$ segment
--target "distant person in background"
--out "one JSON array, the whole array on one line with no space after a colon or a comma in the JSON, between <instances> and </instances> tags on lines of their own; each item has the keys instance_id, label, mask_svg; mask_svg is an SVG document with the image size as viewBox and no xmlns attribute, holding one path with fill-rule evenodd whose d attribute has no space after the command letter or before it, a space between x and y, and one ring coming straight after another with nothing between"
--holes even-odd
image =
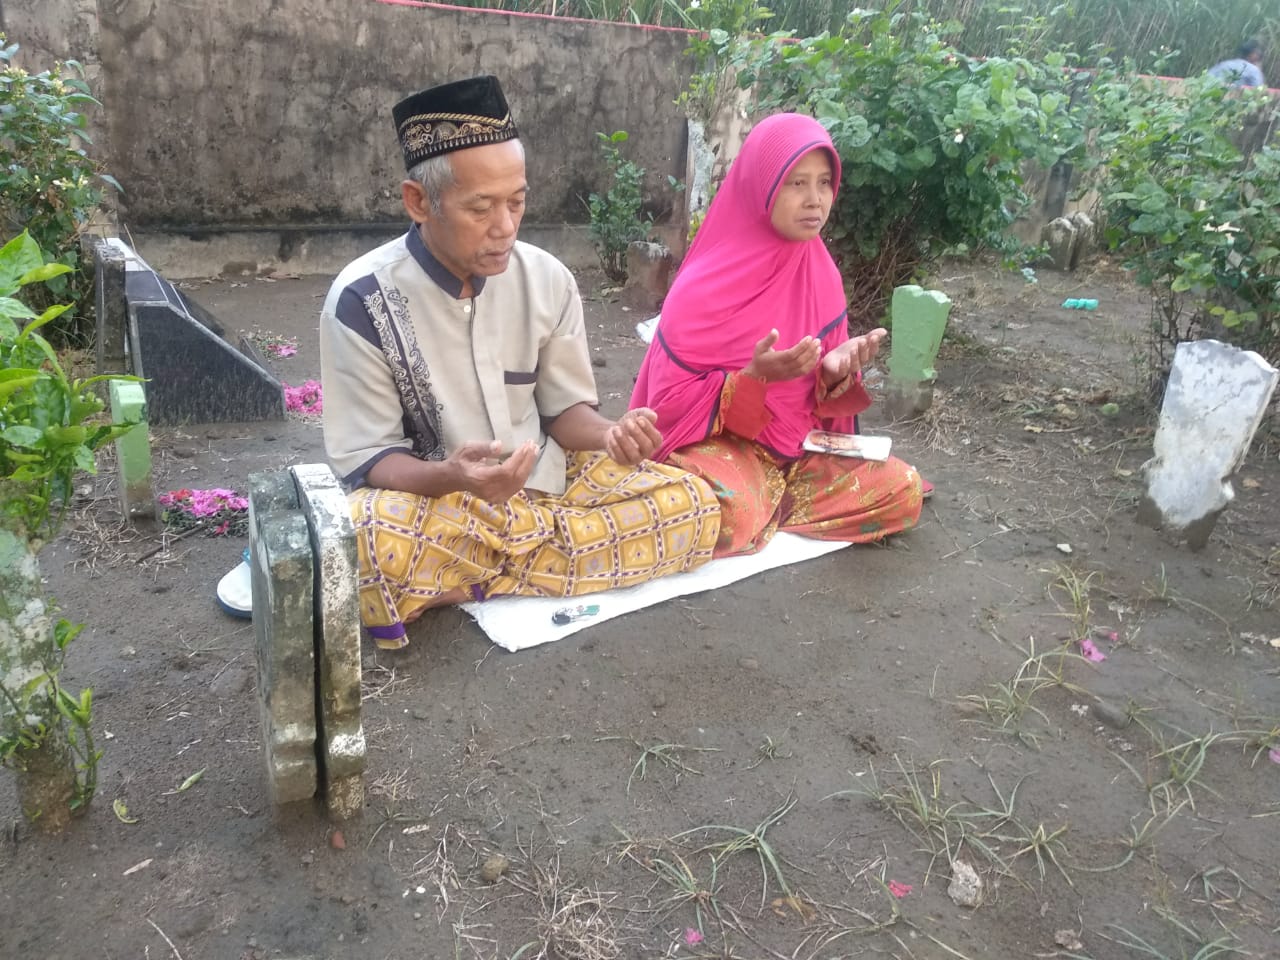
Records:
<instances>
[{"instance_id":1,"label":"distant person in background","mask_svg":"<svg viewBox=\"0 0 1280 960\"><path fill-rule=\"evenodd\" d=\"M1241 45L1236 58L1225 60L1212 67L1208 73L1234 87L1266 87L1265 80L1259 64L1262 59L1262 46L1257 40L1248 40Z\"/></svg>"}]
</instances>

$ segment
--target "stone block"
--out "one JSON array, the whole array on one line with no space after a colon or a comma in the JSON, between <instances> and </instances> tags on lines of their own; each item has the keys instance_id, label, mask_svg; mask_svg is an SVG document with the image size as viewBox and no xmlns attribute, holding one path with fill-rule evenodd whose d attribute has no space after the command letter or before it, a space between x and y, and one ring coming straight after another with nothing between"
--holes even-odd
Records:
<instances>
[{"instance_id":1,"label":"stone block","mask_svg":"<svg viewBox=\"0 0 1280 960\"><path fill-rule=\"evenodd\" d=\"M1082 211L1076 211L1068 218L1075 230L1075 239L1071 250L1069 270L1075 271L1087 254L1094 249L1097 243L1097 228L1092 218Z\"/></svg>"},{"instance_id":2,"label":"stone block","mask_svg":"<svg viewBox=\"0 0 1280 960\"><path fill-rule=\"evenodd\" d=\"M130 381L112 380L109 384L109 396L112 419L115 423L134 422L135 426L115 440L122 515L129 519L155 518L156 505L152 481L152 466L144 389L142 384Z\"/></svg>"},{"instance_id":3,"label":"stone block","mask_svg":"<svg viewBox=\"0 0 1280 960\"><path fill-rule=\"evenodd\" d=\"M1186 538L1193 551L1204 547L1218 517L1235 496L1228 478L1242 463L1280 377L1280 373L1257 354L1212 339L1180 343L1176 349L1154 440L1154 457L1143 466L1148 489L1139 504L1138 521L1154 526L1163 526Z\"/></svg>"},{"instance_id":4,"label":"stone block","mask_svg":"<svg viewBox=\"0 0 1280 960\"><path fill-rule=\"evenodd\" d=\"M251 566L254 628L256 640L258 690L269 791L276 805L314 797L317 783L314 623L314 592L315 573L311 541L307 520L300 509L291 475L282 471L249 476Z\"/></svg>"},{"instance_id":5,"label":"stone block","mask_svg":"<svg viewBox=\"0 0 1280 960\"><path fill-rule=\"evenodd\" d=\"M361 641L355 532L346 496L328 465L295 465L291 470L301 510L307 519L315 563L315 646L318 675L317 716L321 770L327 808L331 815L342 820L360 813L364 803L363 773L366 759L366 745L361 719Z\"/></svg>"},{"instance_id":6,"label":"stone block","mask_svg":"<svg viewBox=\"0 0 1280 960\"><path fill-rule=\"evenodd\" d=\"M940 348L952 302L941 291L927 291L916 285L905 285L895 289L891 302L892 334L891 354L888 361L889 379L885 393L885 401L890 414L897 419L907 419L924 413L932 405L933 385L937 372L933 365Z\"/></svg>"},{"instance_id":7,"label":"stone block","mask_svg":"<svg viewBox=\"0 0 1280 960\"><path fill-rule=\"evenodd\" d=\"M1077 238L1077 227L1072 221L1064 217L1059 217L1046 224L1042 230L1041 241L1046 245L1054 269L1065 272L1071 270L1074 263L1073 257Z\"/></svg>"},{"instance_id":8,"label":"stone block","mask_svg":"<svg viewBox=\"0 0 1280 960\"><path fill-rule=\"evenodd\" d=\"M673 259L670 249L663 244L639 241L629 244L627 255L627 279L622 298L631 306L645 310L655 309L661 305L669 290L673 265Z\"/></svg>"},{"instance_id":9,"label":"stone block","mask_svg":"<svg viewBox=\"0 0 1280 960\"><path fill-rule=\"evenodd\" d=\"M124 244L117 240L106 239L96 243L94 249L95 271L95 322L96 326L95 369L99 375L127 373L128 368L126 349L128 330L128 311L125 290L126 262L131 252Z\"/></svg>"}]
</instances>

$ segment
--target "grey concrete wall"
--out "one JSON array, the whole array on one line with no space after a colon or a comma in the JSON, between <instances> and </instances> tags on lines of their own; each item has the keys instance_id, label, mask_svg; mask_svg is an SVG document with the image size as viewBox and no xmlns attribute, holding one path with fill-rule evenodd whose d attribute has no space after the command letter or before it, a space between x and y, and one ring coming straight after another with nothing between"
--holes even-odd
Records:
<instances>
[{"instance_id":1,"label":"grey concrete wall","mask_svg":"<svg viewBox=\"0 0 1280 960\"><path fill-rule=\"evenodd\" d=\"M0 29L9 34L9 42L20 43L19 63L26 69L34 72L48 68L57 60L76 59L95 71L99 63L98 24L98 0L0 0Z\"/></svg>"},{"instance_id":2,"label":"grey concrete wall","mask_svg":"<svg viewBox=\"0 0 1280 960\"><path fill-rule=\"evenodd\" d=\"M531 188L528 218L531 222L585 221L581 197L604 184L595 131L632 130L633 158L647 168L657 203L669 200L659 188L668 173L683 175L685 133L682 113L673 102L690 72L683 34L606 24L389 4L368 0L264 0L215 5L174 0L100 0L100 26L112 150L106 164L125 189L120 215L129 225L143 228L283 224L344 226L402 220L398 184L403 172L389 111L397 98L426 86L479 73L495 73L501 79L526 145Z\"/></svg>"}]
</instances>

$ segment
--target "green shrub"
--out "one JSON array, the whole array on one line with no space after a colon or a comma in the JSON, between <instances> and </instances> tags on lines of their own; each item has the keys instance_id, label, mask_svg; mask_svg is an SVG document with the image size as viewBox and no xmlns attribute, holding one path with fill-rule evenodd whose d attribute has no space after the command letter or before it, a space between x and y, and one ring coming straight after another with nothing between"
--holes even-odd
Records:
<instances>
[{"instance_id":1,"label":"green shrub","mask_svg":"<svg viewBox=\"0 0 1280 960\"><path fill-rule=\"evenodd\" d=\"M629 135L624 131L617 131L612 134L597 133L605 160L610 172L611 184L603 194L591 193L587 200L590 234L603 270L611 281L621 284L627 279L627 250L631 242L648 238L652 225L652 218L644 214L642 188L644 169L621 155L619 145L627 141Z\"/></svg>"},{"instance_id":2,"label":"green shrub","mask_svg":"<svg viewBox=\"0 0 1280 960\"><path fill-rule=\"evenodd\" d=\"M92 286L88 271L82 268L79 240L85 224L103 197L102 183L117 187L115 181L99 172L81 144L89 142L83 108L96 104L75 60L56 65L52 70L32 74L11 63L18 46L6 45L0 33L0 236L11 236L25 229L54 262L67 266L69 271L22 295L38 313L54 302L70 302L71 308L49 329L55 341L70 338L84 343L89 338Z\"/></svg>"},{"instance_id":3,"label":"green shrub","mask_svg":"<svg viewBox=\"0 0 1280 960\"><path fill-rule=\"evenodd\" d=\"M95 469L94 452L131 426L98 422L103 402L89 389L95 380L71 381L39 330L66 313L67 305L51 305L37 315L14 294L67 276L71 268L64 263L48 263L36 242L25 232L0 249L0 762L19 770L19 796L26 815L53 830L93 797L97 757L90 732L91 690L74 695L59 682L66 648L82 628L52 617L54 606L44 598L37 556L41 542L57 534L69 502L75 476Z\"/></svg>"},{"instance_id":4,"label":"green shrub","mask_svg":"<svg viewBox=\"0 0 1280 960\"><path fill-rule=\"evenodd\" d=\"M1237 143L1248 120L1266 104L1266 94L1229 90L1211 80L1197 79L1179 87L1115 71L1099 78L1092 91L1098 165L1096 170L1107 243L1151 290L1153 301L1153 388L1161 387L1176 343L1212 335L1264 354L1272 363L1280 359L1280 151L1266 146L1246 161Z\"/></svg>"},{"instance_id":5,"label":"green shrub","mask_svg":"<svg viewBox=\"0 0 1280 960\"><path fill-rule=\"evenodd\" d=\"M1052 56L1043 65L1017 58L970 59L943 39L950 26L927 22L921 15L855 10L840 33L787 43L777 36L741 41L727 59L743 87L757 84L759 114L790 110L812 114L829 129L844 166L840 189L827 229L829 245L850 290L850 324L859 329L879 324L893 287L912 280L933 259L956 246L1012 251L1016 246L1006 228L1031 201L1023 189L1023 165L1033 160L1045 167L1079 150L1084 140L1069 103L1064 57Z\"/></svg>"}]
</instances>

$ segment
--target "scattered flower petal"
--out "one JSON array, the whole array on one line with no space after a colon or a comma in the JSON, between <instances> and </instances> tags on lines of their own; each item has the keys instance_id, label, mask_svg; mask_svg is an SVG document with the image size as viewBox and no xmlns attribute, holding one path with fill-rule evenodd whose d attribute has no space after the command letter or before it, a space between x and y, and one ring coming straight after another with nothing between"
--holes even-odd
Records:
<instances>
[{"instance_id":1,"label":"scattered flower petal","mask_svg":"<svg viewBox=\"0 0 1280 960\"><path fill-rule=\"evenodd\" d=\"M892 880L888 882L889 892L895 897L901 899L911 893L913 888L911 884L905 884Z\"/></svg>"},{"instance_id":2,"label":"scattered flower petal","mask_svg":"<svg viewBox=\"0 0 1280 960\"><path fill-rule=\"evenodd\" d=\"M284 392L287 410L305 415L317 415L323 413L322 385L314 380L309 380L299 386L291 386L284 384Z\"/></svg>"},{"instance_id":3,"label":"scattered flower petal","mask_svg":"<svg viewBox=\"0 0 1280 960\"><path fill-rule=\"evenodd\" d=\"M685 943L689 945L696 945L702 942L704 938L701 932L694 928L686 928L684 938Z\"/></svg>"},{"instance_id":4,"label":"scattered flower petal","mask_svg":"<svg viewBox=\"0 0 1280 960\"><path fill-rule=\"evenodd\" d=\"M162 520L168 525L180 530L187 530L196 527L205 527L211 536L234 535L243 535L247 532L248 500L231 489L216 488L212 489L183 489L162 494L157 497L158 503L163 507Z\"/></svg>"},{"instance_id":5,"label":"scattered flower petal","mask_svg":"<svg viewBox=\"0 0 1280 960\"><path fill-rule=\"evenodd\" d=\"M1106 660L1106 657L1089 638L1084 638L1080 640L1080 646L1082 654L1087 660L1097 663Z\"/></svg>"},{"instance_id":6,"label":"scattered flower petal","mask_svg":"<svg viewBox=\"0 0 1280 960\"><path fill-rule=\"evenodd\" d=\"M1280 764L1280 747L1272 747L1268 752L1268 756L1272 763Z\"/></svg>"},{"instance_id":7,"label":"scattered flower petal","mask_svg":"<svg viewBox=\"0 0 1280 960\"><path fill-rule=\"evenodd\" d=\"M274 334L256 334L253 338L265 353L282 358L294 356L298 353L298 342L296 338L284 337Z\"/></svg>"}]
</instances>

